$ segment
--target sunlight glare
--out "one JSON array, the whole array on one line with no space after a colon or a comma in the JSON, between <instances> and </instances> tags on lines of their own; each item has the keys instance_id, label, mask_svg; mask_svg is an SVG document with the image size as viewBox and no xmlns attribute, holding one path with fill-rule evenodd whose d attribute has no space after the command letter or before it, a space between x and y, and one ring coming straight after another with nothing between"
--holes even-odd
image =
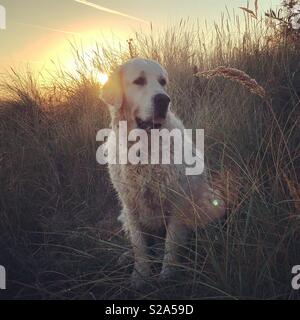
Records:
<instances>
[{"instance_id":1,"label":"sunlight glare","mask_svg":"<svg viewBox=\"0 0 300 320\"><path fill-rule=\"evenodd\" d=\"M97 75L97 80L102 86L105 85L108 80L108 76L107 74L102 72L98 72Z\"/></svg>"}]
</instances>

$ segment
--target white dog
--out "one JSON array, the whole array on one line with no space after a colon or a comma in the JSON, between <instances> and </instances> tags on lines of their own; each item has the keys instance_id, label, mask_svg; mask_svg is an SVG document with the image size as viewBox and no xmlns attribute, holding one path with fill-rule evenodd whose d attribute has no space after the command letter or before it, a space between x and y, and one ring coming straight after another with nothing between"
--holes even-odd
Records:
<instances>
[{"instance_id":1,"label":"white dog","mask_svg":"<svg viewBox=\"0 0 300 320\"><path fill-rule=\"evenodd\" d=\"M149 237L164 235L165 239L165 251L161 273L161 277L165 278L171 276L173 270L178 263L179 249L185 244L188 228L195 226L203 226L214 220L223 216L225 212L224 202L220 199L219 194L212 190L207 183L205 173L197 176L185 176L185 164L179 165L175 164L165 165L160 164L152 165L113 164L108 166L111 180L119 196L122 206L121 219L132 243L135 262L132 281L136 287L140 287L149 276L151 271L148 253L148 243ZM103 91L103 98L109 105L112 120L111 125L114 132L118 134L118 125L120 120L126 120L128 125L128 131L135 128L142 128L148 130L152 128L166 128L170 130L177 128L184 131L183 124L170 109L170 98L166 91L168 80L167 72L155 61L138 58L129 61L122 65L112 74ZM108 141L107 148L111 147Z\"/></svg>"}]
</instances>

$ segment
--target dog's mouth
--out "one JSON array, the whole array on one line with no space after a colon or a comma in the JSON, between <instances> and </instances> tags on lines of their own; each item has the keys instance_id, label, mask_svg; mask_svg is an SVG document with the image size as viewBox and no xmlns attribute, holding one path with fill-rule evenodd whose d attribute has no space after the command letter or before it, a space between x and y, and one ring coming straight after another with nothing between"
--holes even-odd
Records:
<instances>
[{"instance_id":1,"label":"dog's mouth","mask_svg":"<svg viewBox=\"0 0 300 320\"><path fill-rule=\"evenodd\" d=\"M152 120L144 121L141 119L137 117L136 120L136 121L138 128L146 130L153 129L160 129L162 125L162 123L160 122L155 122L155 120Z\"/></svg>"}]
</instances>

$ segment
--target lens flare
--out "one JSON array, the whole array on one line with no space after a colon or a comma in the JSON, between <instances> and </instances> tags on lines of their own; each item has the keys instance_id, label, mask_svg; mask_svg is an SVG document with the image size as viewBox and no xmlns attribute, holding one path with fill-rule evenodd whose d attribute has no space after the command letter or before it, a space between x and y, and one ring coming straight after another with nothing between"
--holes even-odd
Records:
<instances>
[{"instance_id":1,"label":"lens flare","mask_svg":"<svg viewBox=\"0 0 300 320\"><path fill-rule=\"evenodd\" d=\"M99 72L97 75L97 80L101 85L105 85L105 84L108 80L108 75L105 73Z\"/></svg>"},{"instance_id":2,"label":"lens flare","mask_svg":"<svg viewBox=\"0 0 300 320\"><path fill-rule=\"evenodd\" d=\"M219 200L218 199L214 199L212 200L212 204L214 207L218 207L220 204Z\"/></svg>"}]
</instances>

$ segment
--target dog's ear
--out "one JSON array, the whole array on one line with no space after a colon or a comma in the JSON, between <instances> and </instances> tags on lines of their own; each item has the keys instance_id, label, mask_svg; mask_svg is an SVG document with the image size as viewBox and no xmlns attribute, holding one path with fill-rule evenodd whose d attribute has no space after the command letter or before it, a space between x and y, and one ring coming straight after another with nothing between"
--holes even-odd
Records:
<instances>
[{"instance_id":1,"label":"dog's ear","mask_svg":"<svg viewBox=\"0 0 300 320\"><path fill-rule=\"evenodd\" d=\"M107 82L104 86L102 90L102 94L101 97L107 104L117 107L115 108L119 108L122 106L123 102L123 92L122 75L122 71L121 67L119 67L110 75L108 80Z\"/></svg>"}]
</instances>

